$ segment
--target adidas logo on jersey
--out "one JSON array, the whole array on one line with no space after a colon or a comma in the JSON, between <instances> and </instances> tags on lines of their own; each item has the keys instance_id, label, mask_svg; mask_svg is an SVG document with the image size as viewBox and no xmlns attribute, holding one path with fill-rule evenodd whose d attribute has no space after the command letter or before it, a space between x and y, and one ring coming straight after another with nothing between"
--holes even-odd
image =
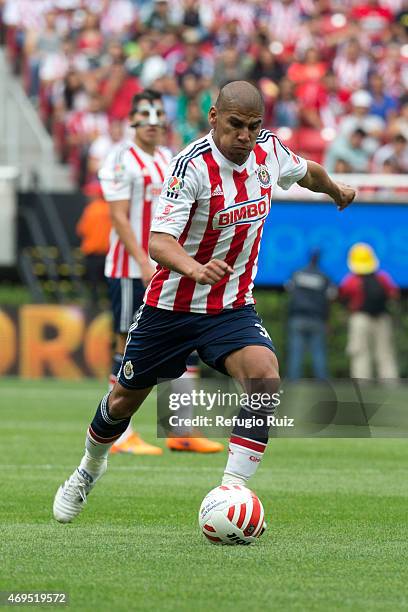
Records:
<instances>
[{"instance_id":1,"label":"adidas logo on jersey","mask_svg":"<svg viewBox=\"0 0 408 612\"><path fill-rule=\"evenodd\" d=\"M223 195L223 191L220 185L218 184L213 191L212 190L211 196L221 196Z\"/></svg>"},{"instance_id":2,"label":"adidas logo on jersey","mask_svg":"<svg viewBox=\"0 0 408 612\"><path fill-rule=\"evenodd\" d=\"M237 203L227 208L222 209L214 215L212 225L214 229L220 229L238 224L246 224L255 222L261 220L267 216L268 212L268 206L265 198L261 198L261 199Z\"/></svg>"}]
</instances>

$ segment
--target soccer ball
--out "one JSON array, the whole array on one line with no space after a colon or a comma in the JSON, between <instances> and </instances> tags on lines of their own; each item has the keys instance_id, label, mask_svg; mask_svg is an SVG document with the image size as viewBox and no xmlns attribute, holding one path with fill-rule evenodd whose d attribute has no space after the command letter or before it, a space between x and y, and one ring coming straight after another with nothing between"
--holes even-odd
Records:
<instances>
[{"instance_id":1,"label":"soccer ball","mask_svg":"<svg viewBox=\"0 0 408 612\"><path fill-rule=\"evenodd\" d=\"M210 491L203 500L199 512L199 526L206 538L215 544L248 545L256 541L259 536L265 531L264 510L262 504L256 494L244 486L238 485L221 485Z\"/></svg>"}]
</instances>

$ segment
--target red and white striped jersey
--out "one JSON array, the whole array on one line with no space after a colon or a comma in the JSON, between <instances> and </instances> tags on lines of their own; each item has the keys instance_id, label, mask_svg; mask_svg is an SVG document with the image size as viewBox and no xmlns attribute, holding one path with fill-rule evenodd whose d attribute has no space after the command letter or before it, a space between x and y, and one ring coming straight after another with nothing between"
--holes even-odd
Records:
<instances>
[{"instance_id":1,"label":"red and white striped jersey","mask_svg":"<svg viewBox=\"0 0 408 612\"><path fill-rule=\"evenodd\" d=\"M98 173L105 199L110 202L130 200L129 214L131 226L135 234L137 242L148 252L148 244L151 221L162 190L164 178L170 163L171 157L170 151L163 147L157 147L154 156L149 155L130 140L113 148ZM129 255L114 228L112 228L110 236L110 245L105 264L105 276L115 278L140 278L141 274L139 265L134 258Z\"/></svg>"},{"instance_id":2,"label":"red and white striped jersey","mask_svg":"<svg viewBox=\"0 0 408 612\"><path fill-rule=\"evenodd\" d=\"M239 166L225 158L217 148L210 134L190 145L174 158L168 171L156 213L150 230L170 234L176 238L190 256L203 265L215 257L225 261L235 270L213 286L201 285L178 273L159 266L146 291L145 300L148 305L169 310L214 314L226 309L235 308L254 303L252 289L257 270L258 253L264 223L271 206L271 196L276 183L285 189L305 176L307 169L306 161L295 155L281 143L277 136L267 130L261 130L254 149L245 163Z\"/></svg>"}]
</instances>

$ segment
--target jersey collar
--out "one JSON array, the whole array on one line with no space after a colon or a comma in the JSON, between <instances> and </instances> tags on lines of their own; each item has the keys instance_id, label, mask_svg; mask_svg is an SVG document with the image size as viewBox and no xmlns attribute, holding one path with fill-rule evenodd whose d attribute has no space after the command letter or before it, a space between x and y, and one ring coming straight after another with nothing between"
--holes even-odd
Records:
<instances>
[{"instance_id":1,"label":"jersey collar","mask_svg":"<svg viewBox=\"0 0 408 612\"><path fill-rule=\"evenodd\" d=\"M207 136L207 138L210 143L214 157L219 164L225 165L233 170L241 172L253 165L254 153L252 150L247 160L242 165L238 165L226 158L217 147L214 141L213 136L213 131L211 130Z\"/></svg>"}]
</instances>

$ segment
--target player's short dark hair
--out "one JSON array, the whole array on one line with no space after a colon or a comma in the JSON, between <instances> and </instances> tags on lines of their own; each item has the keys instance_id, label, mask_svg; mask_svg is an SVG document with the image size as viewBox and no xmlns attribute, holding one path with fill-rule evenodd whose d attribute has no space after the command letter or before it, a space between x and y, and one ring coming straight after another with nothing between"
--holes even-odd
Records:
<instances>
[{"instance_id":1,"label":"player's short dark hair","mask_svg":"<svg viewBox=\"0 0 408 612\"><path fill-rule=\"evenodd\" d=\"M134 114L137 110L139 103L143 100L148 100L149 102L153 102L158 100L162 101L162 97L160 93L154 90L150 89L146 89L134 96L132 100L131 109L129 115Z\"/></svg>"}]
</instances>

